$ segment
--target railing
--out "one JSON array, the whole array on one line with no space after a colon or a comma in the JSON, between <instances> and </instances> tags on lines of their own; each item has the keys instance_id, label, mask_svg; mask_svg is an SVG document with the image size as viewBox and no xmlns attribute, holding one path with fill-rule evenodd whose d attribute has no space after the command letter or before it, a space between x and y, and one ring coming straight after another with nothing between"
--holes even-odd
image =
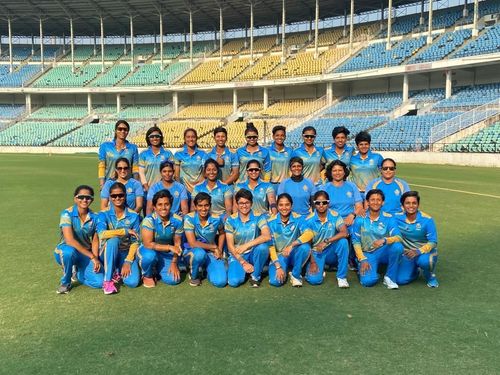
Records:
<instances>
[{"instance_id":1,"label":"railing","mask_svg":"<svg viewBox=\"0 0 500 375\"><path fill-rule=\"evenodd\" d=\"M500 112L500 97L490 102L467 112L452 118L431 128L431 131L429 139L429 144L433 144L451 135L461 131Z\"/></svg>"}]
</instances>

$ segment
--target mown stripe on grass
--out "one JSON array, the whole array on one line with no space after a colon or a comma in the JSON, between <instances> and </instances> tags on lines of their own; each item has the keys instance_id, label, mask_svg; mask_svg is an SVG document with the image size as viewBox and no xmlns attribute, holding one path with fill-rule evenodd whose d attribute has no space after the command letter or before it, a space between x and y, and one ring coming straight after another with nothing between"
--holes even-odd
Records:
<instances>
[{"instance_id":1,"label":"mown stripe on grass","mask_svg":"<svg viewBox=\"0 0 500 375\"><path fill-rule=\"evenodd\" d=\"M500 196L489 194L480 193L467 191L454 189L438 187L426 185L421 185L412 183L411 186L413 186L427 188L431 189L448 191L461 193L465 194L482 196L487 197L498 199L500 199Z\"/></svg>"}]
</instances>

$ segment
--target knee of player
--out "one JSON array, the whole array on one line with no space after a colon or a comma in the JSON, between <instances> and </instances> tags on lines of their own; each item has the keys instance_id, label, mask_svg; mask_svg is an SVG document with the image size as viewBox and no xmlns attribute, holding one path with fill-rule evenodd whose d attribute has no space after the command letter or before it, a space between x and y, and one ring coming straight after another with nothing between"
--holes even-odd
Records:
<instances>
[{"instance_id":1,"label":"knee of player","mask_svg":"<svg viewBox=\"0 0 500 375\"><path fill-rule=\"evenodd\" d=\"M360 276L360 284L364 287L373 287L378 281L378 276L376 275L367 275L363 276Z\"/></svg>"}]
</instances>

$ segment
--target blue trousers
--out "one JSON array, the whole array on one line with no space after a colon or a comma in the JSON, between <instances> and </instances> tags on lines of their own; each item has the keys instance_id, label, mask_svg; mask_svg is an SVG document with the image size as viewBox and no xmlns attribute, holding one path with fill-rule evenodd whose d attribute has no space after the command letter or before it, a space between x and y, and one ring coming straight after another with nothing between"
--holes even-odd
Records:
<instances>
[{"instance_id":1,"label":"blue trousers","mask_svg":"<svg viewBox=\"0 0 500 375\"><path fill-rule=\"evenodd\" d=\"M119 248L120 239L116 237L106 240L101 250L100 257L104 265L104 281L111 281L114 273L116 271L120 272L129 251L121 250ZM140 281L140 272L137 258L131 265L131 272L128 277L123 278L123 283L130 288L134 288L138 286Z\"/></svg>"},{"instance_id":2,"label":"blue trousers","mask_svg":"<svg viewBox=\"0 0 500 375\"><path fill-rule=\"evenodd\" d=\"M307 261L311 250L310 245L307 243L296 247L291 251L288 257L285 257L281 254L278 255L278 260L283 271L287 274L289 268L292 267L292 274L296 279L301 279L301 275L303 267ZM284 281L280 282L276 277L276 266L272 261L269 265L269 281L270 285L278 287L283 285Z\"/></svg>"},{"instance_id":3,"label":"blue trousers","mask_svg":"<svg viewBox=\"0 0 500 375\"><path fill-rule=\"evenodd\" d=\"M369 287L373 286L378 282L379 276L377 271L379 264L387 264L387 269L386 274L392 281L397 282L398 269L403 251L403 247L401 243L394 243L389 245L385 245L372 252L363 252L367 259L367 260L372 268L363 275L359 274L360 282L362 286Z\"/></svg>"},{"instance_id":4,"label":"blue trousers","mask_svg":"<svg viewBox=\"0 0 500 375\"><path fill-rule=\"evenodd\" d=\"M318 272L314 274L310 274L309 271L310 265L308 265L305 279L312 285L321 285L325 276L323 276L325 264L332 265L337 264L337 278L347 278L348 266L349 247L347 239L342 238L326 247L322 252L312 251L311 255L315 260L318 267Z\"/></svg>"},{"instance_id":5,"label":"blue trousers","mask_svg":"<svg viewBox=\"0 0 500 375\"><path fill-rule=\"evenodd\" d=\"M437 250L433 249L431 252L422 254L412 259L410 259L403 255L400 262L397 276L396 281L399 284L406 284L410 283L415 280L418 276L418 268L422 269L425 279L428 281L434 271L438 258Z\"/></svg>"},{"instance_id":6,"label":"blue trousers","mask_svg":"<svg viewBox=\"0 0 500 375\"><path fill-rule=\"evenodd\" d=\"M241 255L245 260L254 266L254 271L251 275L255 280L260 280L262 271L269 257L269 248L267 243L266 243L255 246L251 251ZM231 254L228 263L228 284L232 287L237 287L245 282L246 273L242 265Z\"/></svg>"},{"instance_id":7,"label":"blue trousers","mask_svg":"<svg viewBox=\"0 0 500 375\"><path fill-rule=\"evenodd\" d=\"M88 257L82 254L73 247L65 244L59 244L54 252L55 259L58 264L62 266L63 272L60 283L66 285L71 285L72 270L74 265L76 268L78 281L82 284L94 288L102 288L104 277L102 269L96 274L93 269L93 264Z\"/></svg>"},{"instance_id":8,"label":"blue trousers","mask_svg":"<svg viewBox=\"0 0 500 375\"><path fill-rule=\"evenodd\" d=\"M143 276L148 277L153 277L153 268L156 266L161 278L161 281L169 285L175 285L179 284L181 280L174 280L173 274L169 273L169 269L171 265L173 257L173 254L169 252L165 252L157 251L147 248L143 246L140 246L138 252L139 263L141 267Z\"/></svg>"},{"instance_id":9,"label":"blue trousers","mask_svg":"<svg viewBox=\"0 0 500 375\"><path fill-rule=\"evenodd\" d=\"M223 288L227 283L227 273L224 260L222 259L216 259L212 252L209 252L201 248L189 248L184 250L183 258L185 263L191 268L191 277L194 279L199 278L199 268L206 268L207 272L207 277L210 283L216 287Z\"/></svg>"}]
</instances>

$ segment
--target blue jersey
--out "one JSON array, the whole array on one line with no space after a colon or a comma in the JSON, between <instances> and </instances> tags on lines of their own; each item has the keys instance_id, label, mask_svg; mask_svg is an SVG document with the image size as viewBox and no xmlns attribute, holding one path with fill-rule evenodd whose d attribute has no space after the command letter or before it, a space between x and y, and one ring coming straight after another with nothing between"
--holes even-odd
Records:
<instances>
[{"instance_id":1,"label":"blue jersey","mask_svg":"<svg viewBox=\"0 0 500 375\"><path fill-rule=\"evenodd\" d=\"M305 178L304 177L302 181L298 182L293 181L290 177L281 183L278 188L278 195L283 193L287 193L291 195L293 200L292 209L293 211L302 215L308 215L311 211L311 197L316 193L317 189L310 179Z\"/></svg>"},{"instance_id":2,"label":"blue jersey","mask_svg":"<svg viewBox=\"0 0 500 375\"><path fill-rule=\"evenodd\" d=\"M326 239L328 239L336 235L344 224L342 217L336 212L332 210L328 210L326 219L325 221L321 221L316 212L312 213L306 218L305 225L305 231L309 231L312 232L312 246L313 250L322 242Z\"/></svg>"},{"instance_id":3,"label":"blue jersey","mask_svg":"<svg viewBox=\"0 0 500 375\"><path fill-rule=\"evenodd\" d=\"M362 203L362 198L360 193L358 189L355 184L349 181L344 181L341 186L336 186L331 182L321 185L317 190L323 190L328 193L330 202L329 207L339 213L343 219L344 218L355 211L355 203Z\"/></svg>"},{"instance_id":4,"label":"blue jersey","mask_svg":"<svg viewBox=\"0 0 500 375\"><path fill-rule=\"evenodd\" d=\"M196 240L206 244L216 244L217 234L218 236L219 231L223 229L223 222L221 217L216 215L209 215L205 224L203 225L200 220L198 213L192 212L184 217L184 230L187 234L189 232L195 235Z\"/></svg>"},{"instance_id":5,"label":"blue jersey","mask_svg":"<svg viewBox=\"0 0 500 375\"><path fill-rule=\"evenodd\" d=\"M351 159L354 153L354 148L346 144L340 156L336 151L336 146L332 144L332 146L325 148L323 155L322 162L326 167L335 160L339 160L345 163L349 168Z\"/></svg>"},{"instance_id":6,"label":"blue jersey","mask_svg":"<svg viewBox=\"0 0 500 375\"><path fill-rule=\"evenodd\" d=\"M181 213L181 201L187 201L188 197L186 188L180 183L176 181L173 181L172 186L167 188L162 181L157 182L157 183L150 187L147 196L147 200L151 201L156 193L161 190L168 190L173 197L172 207L171 208L171 212L178 214Z\"/></svg>"},{"instance_id":7,"label":"blue jersey","mask_svg":"<svg viewBox=\"0 0 500 375\"><path fill-rule=\"evenodd\" d=\"M272 215L267 222L272 235L272 243L278 253L281 253L283 249L293 243L306 230L304 217L298 213L292 212L290 215L287 223L282 223L281 214Z\"/></svg>"},{"instance_id":8,"label":"blue jersey","mask_svg":"<svg viewBox=\"0 0 500 375\"><path fill-rule=\"evenodd\" d=\"M151 186L155 183L161 180L161 174L159 168L162 163L167 160L173 161L173 155L171 151L167 150L162 147L160 147L158 154L154 154L152 147L149 148L141 152L139 156L139 168L144 170L144 172L148 186Z\"/></svg>"},{"instance_id":9,"label":"blue jersey","mask_svg":"<svg viewBox=\"0 0 500 375\"><path fill-rule=\"evenodd\" d=\"M382 165L383 158L380 154L369 151L367 154L366 158L363 159L359 153L353 156L352 156L350 165L351 173L349 177L350 181L354 182L360 191L360 192L364 192L366 187L369 182L379 176L379 171Z\"/></svg>"},{"instance_id":10,"label":"blue jersey","mask_svg":"<svg viewBox=\"0 0 500 375\"><path fill-rule=\"evenodd\" d=\"M241 182L236 184L234 190L235 194L242 189L247 189L252 193L253 197L252 210L255 215L259 216L268 213L269 209L269 203L268 194L274 194L274 190L271 183L265 182L259 179L257 184L253 189L249 185L249 181Z\"/></svg>"},{"instance_id":11,"label":"blue jersey","mask_svg":"<svg viewBox=\"0 0 500 375\"><path fill-rule=\"evenodd\" d=\"M168 220L165 224L155 212L145 217L141 224L141 228L148 231L153 232L153 238L155 243L163 245L174 245L174 235L182 236L184 232L183 227L183 223L182 218L175 214L171 213Z\"/></svg>"},{"instance_id":12,"label":"blue jersey","mask_svg":"<svg viewBox=\"0 0 500 375\"><path fill-rule=\"evenodd\" d=\"M116 140L114 140L109 142L105 142L100 145L99 150L98 156L101 166L103 162L104 169L103 173L99 172L99 178L109 179L114 177L115 167L115 163L117 159L122 157L127 159L129 162L133 173L138 173L138 149L136 145L125 141L125 147L118 151L116 148Z\"/></svg>"},{"instance_id":13,"label":"blue jersey","mask_svg":"<svg viewBox=\"0 0 500 375\"><path fill-rule=\"evenodd\" d=\"M268 224L264 216L257 216L250 212L248 220L243 222L240 217L238 213L236 213L228 217L224 225L225 233L233 235L235 247L242 245L251 241L260 236L262 229L268 228ZM249 253L252 249L247 250Z\"/></svg>"},{"instance_id":14,"label":"blue jersey","mask_svg":"<svg viewBox=\"0 0 500 375\"><path fill-rule=\"evenodd\" d=\"M383 192L385 196L384 205L382 206L382 210L389 213L394 214L402 211L400 200L403 193L410 191L409 185L405 181L398 178L394 178L392 182L388 183L384 182L382 178L380 177L368 183L365 191L367 192L372 189L379 189Z\"/></svg>"},{"instance_id":15,"label":"blue jersey","mask_svg":"<svg viewBox=\"0 0 500 375\"><path fill-rule=\"evenodd\" d=\"M194 187L192 195L193 199L201 192L205 192L211 196L211 213L219 216L223 216L226 214L225 201L227 198L232 200L233 194L232 187L217 180L215 185L213 189L209 188L207 180L199 184Z\"/></svg>"},{"instance_id":16,"label":"blue jersey","mask_svg":"<svg viewBox=\"0 0 500 375\"><path fill-rule=\"evenodd\" d=\"M285 146L283 150L279 151L276 149L275 142L268 149L270 154L271 166L271 172L270 181L276 184L281 182L289 177L289 162L291 158L293 151L290 147Z\"/></svg>"},{"instance_id":17,"label":"blue jersey","mask_svg":"<svg viewBox=\"0 0 500 375\"><path fill-rule=\"evenodd\" d=\"M304 162L303 171L303 176L310 179L315 185L320 181L321 177L321 161L323 157L323 148L315 146L314 151L311 153L308 152L303 143L301 146L293 151L292 157L296 156L301 158Z\"/></svg>"},{"instance_id":18,"label":"blue jersey","mask_svg":"<svg viewBox=\"0 0 500 375\"><path fill-rule=\"evenodd\" d=\"M192 191L195 183L199 180L202 175L203 171L203 166L205 162L208 158L207 154L202 150L196 147L192 156L188 152L186 144L181 151L177 151L174 156L175 164L177 166L180 168L180 176L179 174L180 181L186 188L190 192Z\"/></svg>"},{"instance_id":19,"label":"blue jersey","mask_svg":"<svg viewBox=\"0 0 500 375\"><path fill-rule=\"evenodd\" d=\"M78 209L76 205L75 205L66 209L61 212L59 226L61 230L61 238L60 244L65 244L64 237L62 233L62 229L65 227L71 227L74 239L85 248L90 249L91 247L93 237L96 232L97 222L97 214L89 210L88 214L83 222L79 219Z\"/></svg>"},{"instance_id":20,"label":"blue jersey","mask_svg":"<svg viewBox=\"0 0 500 375\"><path fill-rule=\"evenodd\" d=\"M128 208L135 209L136 207L136 197L143 197L144 193L141 183L133 178L129 178L125 184L126 192L126 203ZM110 188L117 181L113 179L110 179L105 182L101 191L100 198L109 200Z\"/></svg>"},{"instance_id":21,"label":"blue jersey","mask_svg":"<svg viewBox=\"0 0 500 375\"><path fill-rule=\"evenodd\" d=\"M401 238L401 235L393 216L388 213L380 211L379 216L376 220L371 220L368 211L365 217L358 216L353 223L353 228L351 232L351 235L353 246L361 246L362 252L371 252L375 250L371 247L375 240L382 239L386 237L393 237L395 236Z\"/></svg>"},{"instance_id":22,"label":"blue jersey","mask_svg":"<svg viewBox=\"0 0 500 375\"><path fill-rule=\"evenodd\" d=\"M397 224L402 236L402 243L405 249L410 250L418 250L423 253L429 252L437 246L437 232L435 223L432 217L418 210L415 221L411 222L408 221L405 213L396 214L395 217Z\"/></svg>"},{"instance_id":23,"label":"blue jersey","mask_svg":"<svg viewBox=\"0 0 500 375\"><path fill-rule=\"evenodd\" d=\"M236 153L230 151L229 147L225 147L224 152L220 156L224 162L224 166L220 166L218 177L221 181L226 181L231 174L233 168L239 167L239 162L238 157ZM211 151L208 154L208 158L213 158L211 159L217 160L217 156L216 147L213 147Z\"/></svg>"},{"instance_id":24,"label":"blue jersey","mask_svg":"<svg viewBox=\"0 0 500 375\"><path fill-rule=\"evenodd\" d=\"M259 161L263 170L261 172L261 177L265 178L269 177L271 170L271 164L270 157L268 149L264 148L259 145L257 151L251 152L247 151L246 145L237 149L236 153L239 161L239 177L238 181L241 182L247 180L246 172L246 168L248 161L254 159Z\"/></svg>"},{"instance_id":25,"label":"blue jersey","mask_svg":"<svg viewBox=\"0 0 500 375\"><path fill-rule=\"evenodd\" d=\"M111 230L123 229L127 230L131 229L138 233L140 232L140 216L134 211L132 209L126 208L122 217L117 217L113 206L111 206L107 209L102 211L98 214L97 231L100 237L104 231ZM128 250L131 245L138 242L138 241L134 236L124 236L120 238L119 250Z\"/></svg>"}]
</instances>

